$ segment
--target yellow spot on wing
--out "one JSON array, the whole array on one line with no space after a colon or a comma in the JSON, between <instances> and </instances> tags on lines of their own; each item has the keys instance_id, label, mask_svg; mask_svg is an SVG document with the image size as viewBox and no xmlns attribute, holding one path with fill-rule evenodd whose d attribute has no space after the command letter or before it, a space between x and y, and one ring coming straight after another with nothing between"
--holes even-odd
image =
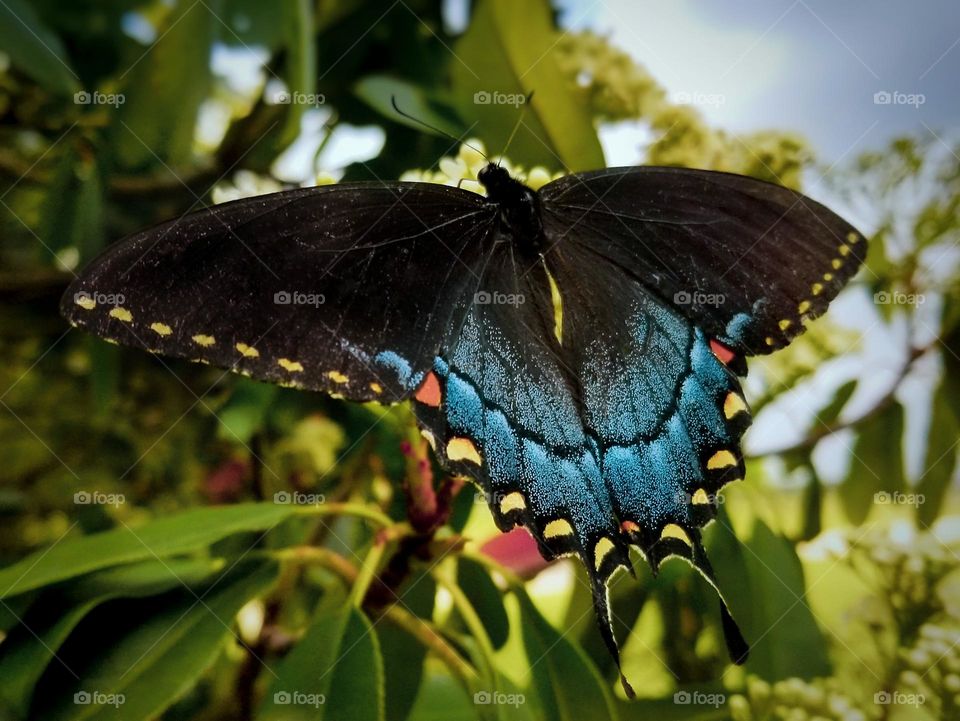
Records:
<instances>
[{"instance_id":1,"label":"yellow spot on wing","mask_svg":"<svg viewBox=\"0 0 960 721\"><path fill-rule=\"evenodd\" d=\"M369 388L376 394L381 394L383 390L382 386L379 383L373 382L369 384Z\"/></svg>"},{"instance_id":2,"label":"yellow spot on wing","mask_svg":"<svg viewBox=\"0 0 960 721\"><path fill-rule=\"evenodd\" d=\"M727 395L724 401L723 410L726 419L730 420L739 413L747 411L747 407L743 399L738 393L731 391Z\"/></svg>"},{"instance_id":3,"label":"yellow spot on wing","mask_svg":"<svg viewBox=\"0 0 960 721\"><path fill-rule=\"evenodd\" d=\"M564 519L556 519L551 521L545 526L543 534L545 539L549 539L573 535L574 531L570 523Z\"/></svg>"},{"instance_id":4,"label":"yellow spot on wing","mask_svg":"<svg viewBox=\"0 0 960 721\"><path fill-rule=\"evenodd\" d=\"M436 440L434 434L428 430L422 428L421 434L431 447L436 452Z\"/></svg>"},{"instance_id":5,"label":"yellow spot on wing","mask_svg":"<svg viewBox=\"0 0 960 721\"><path fill-rule=\"evenodd\" d=\"M779 328L785 332L792 324L791 320L787 319L782 319L784 320L779 321Z\"/></svg>"},{"instance_id":6,"label":"yellow spot on wing","mask_svg":"<svg viewBox=\"0 0 960 721\"><path fill-rule=\"evenodd\" d=\"M170 326L162 323L155 322L150 325L150 329L162 336L167 336L172 334L172 330Z\"/></svg>"},{"instance_id":7,"label":"yellow spot on wing","mask_svg":"<svg viewBox=\"0 0 960 721\"><path fill-rule=\"evenodd\" d=\"M675 538L687 544L692 546L692 542L687 533L682 527L676 524L667 524L663 529L660 537L661 539L670 538Z\"/></svg>"},{"instance_id":8,"label":"yellow spot on wing","mask_svg":"<svg viewBox=\"0 0 960 721\"><path fill-rule=\"evenodd\" d=\"M481 457L476 447L470 439L462 437L451 438L447 445L446 454L449 460L454 461L464 460L469 461L477 465L481 465L482 461Z\"/></svg>"},{"instance_id":9,"label":"yellow spot on wing","mask_svg":"<svg viewBox=\"0 0 960 721\"><path fill-rule=\"evenodd\" d=\"M337 383L343 384L348 382L349 378L345 375L337 371L331 371L326 375L332 380Z\"/></svg>"},{"instance_id":10,"label":"yellow spot on wing","mask_svg":"<svg viewBox=\"0 0 960 721\"><path fill-rule=\"evenodd\" d=\"M823 280L828 282L833 280L834 277L833 274L828 272L823 275Z\"/></svg>"},{"instance_id":11,"label":"yellow spot on wing","mask_svg":"<svg viewBox=\"0 0 960 721\"><path fill-rule=\"evenodd\" d=\"M820 283L814 283L811 289L812 294L815 296L819 295L823 289L823 285Z\"/></svg>"},{"instance_id":12,"label":"yellow spot on wing","mask_svg":"<svg viewBox=\"0 0 960 721\"><path fill-rule=\"evenodd\" d=\"M842 267L843 263L842 259L836 258L831 260L831 265L834 269L838 269Z\"/></svg>"},{"instance_id":13,"label":"yellow spot on wing","mask_svg":"<svg viewBox=\"0 0 960 721\"><path fill-rule=\"evenodd\" d=\"M850 232L847 236L847 241L852 244L859 242L860 236L855 232Z\"/></svg>"},{"instance_id":14,"label":"yellow spot on wing","mask_svg":"<svg viewBox=\"0 0 960 721\"><path fill-rule=\"evenodd\" d=\"M798 313L802 315L806 313L810 309L811 305L810 301L804 299L798 306Z\"/></svg>"},{"instance_id":15,"label":"yellow spot on wing","mask_svg":"<svg viewBox=\"0 0 960 721\"><path fill-rule=\"evenodd\" d=\"M558 342L562 344L563 314L563 300L558 287L553 277L546 268L544 263L544 268L548 279L551 292L551 296L554 313L554 334Z\"/></svg>"},{"instance_id":16,"label":"yellow spot on wing","mask_svg":"<svg viewBox=\"0 0 960 721\"><path fill-rule=\"evenodd\" d=\"M715 470L735 466L737 462L736 458L732 452L728 450L719 450L707 461L707 470Z\"/></svg>"},{"instance_id":17,"label":"yellow spot on wing","mask_svg":"<svg viewBox=\"0 0 960 721\"><path fill-rule=\"evenodd\" d=\"M614 550L615 546L613 542L608 537L601 537L595 546L594 553L595 569L599 572L603 562L609 553Z\"/></svg>"},{"instance_id":18,"label":"yellow spot on wing","mask_svg":"<svg viewBox=\"0 0 960 721\"><path fill-rule=\"evenodd\" d=\"M772 346L776 343L772 337L766 337L765 340L766 345L771 346Z\"/></svg>"},{"instance_id":19,"label":"yellow spot on wing","mask_svg":"<svg viewBox=\"0 0 960 721\"><path fill-rule=\"evenodd\" d=\"M277 361L279 366L290 372L302 372L304 369L301 363L296 361L292 361L286 358L282 358Z\"/></svg>"},{"instance_id":20,"label":"yellow spot on wing","mask_svg":"<svg viewBox=\"0 0 960 721\"><path fill-rule=\"evenodd\" d=\"M250 357L252 358L259 357L259 351L255 348L248 345L244 343L237 343L235 347L244 357Z\"/></svg>"},{"instance_id":21,"label":"yellow spot on wing","mask_svg":"<svg viewBox=\"0 0 960 721\"><path fill-rule=\"evenodd\" d=\"M499 505L500 511L503 515L515 510L526 510L526 503L522 494L518 492L511 492L502 498Z\"/></svg>"},{"instance_id":22,"label":"yellow spot on wing","mask_svg":"<svg viewBox=\"0 0 960 721\"><path fill-rule=\"evenodd\" d=\"M132 313L128 310L124 308L116 307L109 312L109 316L124 322L131 322L133 319Z\"/></svg>"},{"instance_id":23,"label":"yellow spot on wing","mask_svg":"<svg viewBox=\"0 0 960 721\"><path fill-rule=\"evenodd\" d=\"M843 245L838 248L838 252L839 252L841 256L845 256L849 255L851 251L850 247L846 245Z\"/></svg>"},{"instance_id":24,"label":"yellow spot on wing","mask_svg":"<svg viewBox=\"0 0 960 721\"><path fill-rule=\"evenodd\" d=\"M692 503L695 505L709 505L710 501L709 496L704 488L698 488L694 493L692 497Z\"/></svg>"},{"instance_id":25,"label":"yellow spot on wing","mask_svg":"<svg viewBox=\"0 0 960 721\"><path fill-rule=\"evenodd\" d=\"M215 339L213 336L209 335L198 334L193 336L192 337L193 342L203 347L208 347L214 345Z\"/></svg>"},{"instance_id":26,"label":"yellow spot on wing","mask_svg":"<svg viewBox=\"0 0 960 721\"><path fill-rule=\"evenodd\" d=\"M94 298L84 293L79 293L75 295L74 300L75 304L86 310L91 310L95 308L97 304Z\"/></svg>"}]
</instances>

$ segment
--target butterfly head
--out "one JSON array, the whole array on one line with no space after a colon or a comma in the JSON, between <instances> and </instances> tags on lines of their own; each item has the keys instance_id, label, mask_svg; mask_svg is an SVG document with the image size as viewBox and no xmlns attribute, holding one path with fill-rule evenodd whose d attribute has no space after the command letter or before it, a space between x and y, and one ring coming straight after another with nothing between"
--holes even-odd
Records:
<instances>
[{"instance_id":1,"label":"butterfly head","mask_svg":"<svg viewBox=\"0 0 960 721\"><path fill-rule=\"evenodd\" d=\"M488 199L500 206L502 223L522 248L526 247L533 251L537 251L541 244L543 231L540 213L540 201L536 192L511 176L507 170L496 164L489 163L478 174L478 180L486 189Z\"/></svg>"},{"instance_id":2,"label":"butterfly head","mask_svg":"<svg viewBox=\"0 0 960 721\"><path fill-rule=\"evenodd\" d=\"M479 182L484 186L490 197L495 198L519 182L511 177L508 171L504 168L491 162L487 164L484 168L480 170L477 177Z\"/></svg>"}]
</instances>

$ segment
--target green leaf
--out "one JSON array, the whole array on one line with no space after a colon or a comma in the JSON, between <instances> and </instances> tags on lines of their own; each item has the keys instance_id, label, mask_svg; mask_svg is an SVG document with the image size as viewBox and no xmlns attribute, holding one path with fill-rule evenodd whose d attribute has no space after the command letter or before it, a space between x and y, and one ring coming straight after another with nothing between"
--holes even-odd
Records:
<instances>
[{"instance_id":1,"label":"green leaf","mask_svg":"<svg viewBox=\"0 0 960 721\"><path fill-rule=\"evenodd\" d=\"M218 438L235 443L248 444L255 433L262 429L269 409L280 389L276 386L244 379L236 384L235 389L229 400L217 413L219 424L217 431Z\"/></svg>"},{"instance_id":2,"label":"green leaf","mask_svg":"<svg viewBox=\"0 0 960 721\"><path fill-rule=\"evenodd\" d=\"M221 26L216 14L220 8L217 0L195 3L179 2L169 15L166 27L160 29L158 39L143 57L130 57L131 70L122 77L124 102L116 113L118 122L113 126L115 156L126 168L185 166L192 160L195 131L201 105L208 95L211 83L210 55L216 35ZM137 56L143 52L138 47Z\"/></svg>"},{"instance_id":3,"label":"green leaf","mask_svg":"<svg viewBox=\"0 0 960 721\"><path fill-rule=\"evenodd\" d=\"M935 521L943 505L950 484L956 473L957 459L957 439L960 435L960 422L953 407L956 403L957 395L951 395L950 383L946 381L933 396L931 417L923 469L916 488L917 493L923 496L923 503L918 505L918 518L923 525L930 525Z\"/></svg>"},{"instance_id":4,"label":"green leaf","mask_svg":"<svg viewBox=\"0 0 960 721\"><path fill-rule=\"evenodd\" d=\"M10 58L12 64L50 92L63 95L71 94L81 89L78 77L70 65L60 38L43 24L33 7L23 0L5 0L0 6L0 47Z\"/></svg>"},{"instance_id":5,"label":"green leaf","mask_svg":"<svg viewBox=\"0 0 960 721\"><path fill-rule=\"evenodd\" d=\"M716 706L704 703L695 705L680 704L671 697L666 699L648 700L639 700L628 702L617 701L622 721L647 721L652 718L658 721L727 721L731 718L730 712L724 702ZM695 689L691 688L687 693L697 692L706 695L713 694L722 697L728 694L717 694L716 689L708 690Z\"/></svg>"},{"instance_id":6,"label":"green leaf","mask_svg":"<svg viewBox=\"0 0 960 721\"><path fill-rule=\"evenodd\" d=\"M904 476L902 442L904 427L904 415L902 405L895 403L863 423L860 428L860 433L854 446L850 469L847 477L837 490L846 514L853 523L859 525L864 521L876 503L883 503L894 493L902 492L904 485Z\"/></svg>"},{"instance_id":7,"label":"green leaf","mask_svg":"<svg viewBox=\"0 0 960 721\"><path fill-rule=\"evenodd\" d=\"M379 721L384 719L384 691L383 664L378 639L369 621L364 614L350 604L332 612L322 610L305 635L276 669L277 677L272 683L257 714L258 720L315 721L349 719L353 721Z\"/></svg>"},{"instance_id":8,"label":"green leaf","mask_svg":"<svg viewBox=\"0 0 960 721\"><path fill-rule=\"evenodd\" d=\"M423 676L426 657L426 647L397 626L385 621L377 626L384 667L385 691L385 721L403 721L408 718L419 692ZM424 619L431 619L436 591L436 581L428 574L416 574L399 591L400 602L405 609Z\"/></svg>"},{"instance_id":9,"label":"green leaf","mask_svg":"<svg viewBox=\"0 0 960 721\"><path fill-rule=\"evenodd\" d=\"M469 28L456 44L451 64L454 104L462 117L478 121L470 134L482 137L492 155L502 152L520 116L522 99L533 89L536 95L523 118L523 124L509 150L509 158L519 163L580 171L605 167L604 157L589 110L577 98L559 68L553 52L560 35L552 20L552 8L547 0L531 0L522 3L515 0L484 0L476 5Z\"/></svg>"},{"instance_id":10,"label":"green leaf","mask_svg":"<svg viewBox=\"0 0 960 721\"><path fill-rule=\"evenodd\" d=\"M525 593L516 593L520 604L522 633L535 688L542 705L543 717L551 721L576 721L593 718L618 719L610 688L577 645L556 631L539 612Z\"/></svg>"},{"instance_id":11,"label":"green leaf","mask_svg":"<svg viewBox=\"0 0 960 721\"><path fill-rule=\"evenodd\" d=\"M185 584L193 584L208 577L222 566L222 561L203 559L170 559L165 562L156 560L110 569L81 578L64 588L55 589L32 607L19 626L11 631L0 647L0 678L4 679L1 695L22 718L27 715L34 687L56 652L79 622L94 608L110 599L122 597L139 597L160 593Z\"/></svg>"},{"instance_id":12,"label":"green leaf","mask_svg":"<svg viewBox=\"0 0 960 721\"><path fill-rule=\"evenodd\" d=\"M316 72L317 62L313 35L314 21L313 9L314 3L309 0L289 0L281 4L286 42L285 69L285 81L294 98L298 97L297 93L304 95L309 95L317 92L317 79ZM286 148L299 136L304 113L308 108L308 104L293 102L290 107L278 140L279 148Z\"/></svg>"},{"instance_id":13,"label":"green leaf","mask_svg":"<svg viewBox=\"0 0 960 721\"><path fill-rule=\"evenodd\" d=\"M269 530L298 511L295 505L288 505L247 503L230 506L193 509L152 521L135 529L126 527L83 537L65 539L47 549L41 550L0 571L0 598L4 598L110 566L196 551L237 532Z\"/></svg>"},{"instance_id":14,"label":"green leaf","mask_svg":"<svg viewBox=\"0 0 960 721\"><path fill-rule=\"evenodd\" d=\"M64 676L71 688L65 692L37 698L42 708L38 717L55 721L106 721L121 716L126 719L154 718L192 687L220 653L225 639L230 636L233 619L243 605L270 587L276 579L278 567L273 561L239 564L200 592L183 592L150 608L150 614L136 622L125 614L118 616L121 635L114 637L109 626L97 633L103 644L92 649L86 644L67 657L67 662L80 679ZM122 699L121 705L74 702L75 694L95 693Z\"/></svg>"},{"instance_id":15,"label":"green leaf","mask_svg":"<svg viewBox=\"0 0 960 721\"><path fill-rule=\"evenodd\" d=\"M364 78L354 86L354 91L358 97L385 117L421 132L431 132L424 125L398 114L393 107L391 98L395 98L400 109L417 119L438 129L443 132L458 138L466 129L451 119L456 117L456 113L433 98L422 87L406 81L386 76L372 75Z\"/></svg>"},{"instance_id":16,"label":"green leaf","mask_svg":"<svg viewBox=\"0 0 960 721\"><path fill-rule=\"evenodd\" d=\"M825 428L831 427L836 421L845 406L856 389L858 382L857 380L852 380L845 383L837 389L831 401L817 415L817 419L814 425L814 431Z\"/></svg>"},{"instance_id":17,"label":"green leaf","mask_svg":"<svg viewBox=\"0 0 960 721\"><path fill-rule=\"evenodd\" d=\"M458 559L457 582L478 614L494 648L499 649L505 644L509 635L509 622L503 601L503 595L493 582L488 571L480 564L468 558Z\"/></svg>"},{"instance_id":18,"label":"green leaf","mask_svg":"<svg viewBox=\"0 0 960 721\"><path fill-rule=\"evenodd\" d=\"M775 534L760 519L754 522L750 539L743 544L738 540L725 513L721 511L716 523L710 524L705 533L709 557L716 573L719 587L723 592L751 647L746 670L770 682L792 677L809 678L830 675L826 641L804 597L806 589L803 568L792 544L785 538Z\"/></svg>"}]
</instances>

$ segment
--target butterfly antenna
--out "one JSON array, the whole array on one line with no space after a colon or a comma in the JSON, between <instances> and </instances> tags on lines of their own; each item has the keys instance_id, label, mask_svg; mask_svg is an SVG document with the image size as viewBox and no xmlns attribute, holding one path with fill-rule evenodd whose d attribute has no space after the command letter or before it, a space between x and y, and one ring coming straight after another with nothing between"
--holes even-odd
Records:
<instances>
[{"instance_id":1,"label":"butterfly antenna","mask_svg":"<svg viewBox=\"0 0 960 721\"><path fill-rule=\"evenodd\" d=\"M397 103L395 95L391 95L391 104L394 110L401 116L437 133L452 140L456 143L465 145L481 155L488 162L490 162L488 157L478 148L465 141L461 138L456 137L450 133L439 128L402 110Z\"/></svg>"},{"instance_id":2,"label":"butterfly antenna","mask_svg":"<svg viewBox=\"0 0 960 721\"><path fill-rule=\"evenodd\" d=\"M507 141L506 145L500 155L500 161L496 164L499 166L503 159L522 123L525 114L534 94L534 91L530 91L527 95L524 102L524 106L520 113Z\"/></svg>"}]
</instances>

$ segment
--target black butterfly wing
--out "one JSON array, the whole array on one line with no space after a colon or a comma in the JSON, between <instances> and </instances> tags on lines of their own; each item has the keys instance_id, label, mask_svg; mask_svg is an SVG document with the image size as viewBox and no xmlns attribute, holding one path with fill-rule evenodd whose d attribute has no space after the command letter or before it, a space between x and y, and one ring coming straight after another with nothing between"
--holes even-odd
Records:
<instances>
[{"instance_id":1,"label":"black butterfly wing","mask_svg":"<svg viewBox=\"0 0 960 721\"><path fill-rule=\"evenodd\" d=\"M85 269L64 295L60 310L70 322L111 341L237 371L261 380L332 393L356 400L394 401L409 396L433 361L444 333L464 307L461 300L476 281L477 268L489 251L497 208L478 195L440 185L413 183L335 185L282 192L218 205L135 235L111 247Z\"/></svg>"},{"instance_id":2,"label":"black butterfly wing","mask_svg":"<svg viewBox=\"0 0 960 721\"><path fill-rule=\"evenodd\" d=\"M707 335L672 305L661 300L642 284L613 264L601 263L579 243L558 244L546 261L557 288L562 316L561 342L565 363L577 379L583 425L591 443L615 526L615 533L594 540L592 561L596 582L604 584L619 566L628 567L627 546L637 545L655 571L664 557L675 554L687 559L716 586L701 540L700 528L715 517L719 490L727 483L743 478L745 470L739 440L750 423L750 414L735 373L714 353ZM720 606L732 659L740 662L748 650L724 603Z\"/></svg>"},{"instance_id":3,"label":"black butterfly wing","mask_svg":"<svg viewBox=\"0 0 960 721\"><path fill-rule=\"evenodd\" d=\"M793 190L743 176L711 171L661 167L627 167L570 175L540 189L547 235L554 244L575 243L584 246L596 262L614 265L676 308L711 337L743 355L764 354L785 346L803 330L803 321L821 314L865 258L866 242L856 229L824 206Z\"/></svg>"}]
</instances>

